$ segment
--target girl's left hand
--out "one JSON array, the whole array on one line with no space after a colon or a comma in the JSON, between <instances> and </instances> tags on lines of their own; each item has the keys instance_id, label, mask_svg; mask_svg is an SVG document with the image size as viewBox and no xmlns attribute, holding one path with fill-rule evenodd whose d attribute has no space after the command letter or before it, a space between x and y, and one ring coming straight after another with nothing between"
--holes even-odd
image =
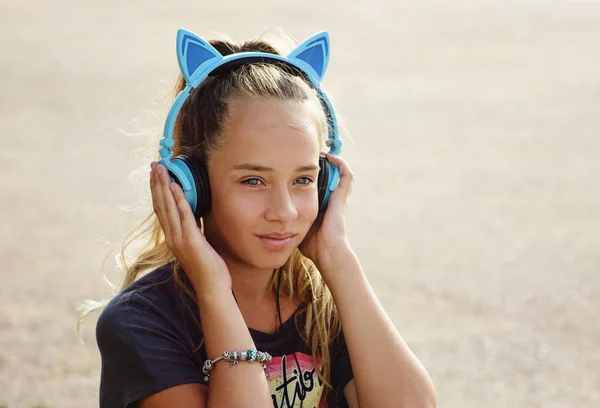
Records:
<instances>
[{"instance_id":1,"label":"girl's left hand","mask_svg":"<svg viewBox=\"0 0 600 408\"><path fill-rule=\"evenodd\" d=\"M299 248L303 255L311 259L315 264L321 273L326 273L333 268L340 262L344 260L351 249L346 234L346 224L347 200L353 184L353 175L347 164L342 158L326 153L326 158L340 169L340 177L338 185L329 197L328 205L324 213L320 213Z\"/></svg>"}]
</instances>

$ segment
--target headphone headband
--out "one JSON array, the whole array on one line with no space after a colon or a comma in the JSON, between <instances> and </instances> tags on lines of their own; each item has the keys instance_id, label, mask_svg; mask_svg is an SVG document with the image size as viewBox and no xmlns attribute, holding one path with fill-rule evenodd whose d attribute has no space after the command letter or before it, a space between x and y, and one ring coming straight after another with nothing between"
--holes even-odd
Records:
<instances>
[{"instance_id":1,"label":"headphone headband","mask_svg":"<svg viewBox=\"0 0 600 408\"><path fill-rule=\"evenodd\" d=\"M313 35L293 50L287 57L263 52L243 52L223 56L210 44L193 33L183 29L179 29L177 35L177 58L181 72L186 82L186 86L177 97L172 105L167 117L161 142L160 154L161 159L168 160L173 156L171 149L174 145L173 134L176 119L183 104L192 90L200 85L207 77L231 68L237 65L260 62L267 63L282 63L297 70L307 79L317 92L327 112L329 125L328 139L327 144L330 149L330 153L336 155L340 153L342 143L338 136L338 128L337 119L332 104L320 85L329 61L329 33L325 31Z\"/></svg>"},{"instance_id":2,"label":"headphone headband","mask_svg":"<svg viewBox=\"0 0 600 408\"><path fill-rule=\"evenodd\" d=\"M185 167L171 161L173 153L170 149L174 146L173 133L177 117L183 105L193 89L197 87L209 76L214 76L243 64L260 63L282 64L295 70L305 78L317 92L327 116L328 122L328 138L326 142L330 154L338 156L341 151L342 143L338 135L338 124L334 109L327 95L321 88L321 81L328 67L330 45L328 31L323 31L315 34L304 41L288 55L284 56L263 52L243 52L223 56L209 43L190 31L179 29L177 33L176 46L177 60L182 74L186 82L186 86L178 95L170 108L165 124L159 150L160 156L159 163L164 165L174 177L181 182L181 186L190 202L194 203L192 182L193 178ZM333 172L326 183L328 191L324 201L326 204L329 194L335 187L339 178L339 170L332 165ZM196 204L191 204L194 209Z\"/></svg>"}]
</instances>

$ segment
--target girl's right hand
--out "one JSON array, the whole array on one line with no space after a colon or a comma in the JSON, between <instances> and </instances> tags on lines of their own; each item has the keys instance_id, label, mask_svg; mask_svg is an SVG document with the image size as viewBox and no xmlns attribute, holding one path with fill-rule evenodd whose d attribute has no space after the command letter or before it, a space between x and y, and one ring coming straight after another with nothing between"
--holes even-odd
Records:
<instances>
[{"instance_id":1,"label":"girl's right hand","mask_svg":"<svg viewBox=\"0 0 600 408\"><path fill-rule=\"evenodd\" d=\"M196 293L196 297L224 291L231 292L231 277L224 261L208 242L200 230L190 205L187 201L180 186L172 181L166 168L156 162L151 162L150 185L152 195L153 207L164 233L167 246L173 253L188 277Z\"/></svg>"}]
</instances>

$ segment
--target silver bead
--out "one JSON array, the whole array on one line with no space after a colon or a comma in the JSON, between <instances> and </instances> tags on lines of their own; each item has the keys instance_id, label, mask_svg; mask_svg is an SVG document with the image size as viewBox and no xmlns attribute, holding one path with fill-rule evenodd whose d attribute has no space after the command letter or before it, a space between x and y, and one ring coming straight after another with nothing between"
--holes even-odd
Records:
<instances>
[{"instance_id":1,"label":"silver bead","mask_svg":"<svg viewBox=\"0 0 600 408\"><path fill-rule=\"evenodd\" d=\"M239 354L239 360L242 361L246 361L248 357L248 355L247 351L240 351Z\"/></svg>"},{"instance_id":2,"label":"silver bead","mask_svg":"<svg viewBox=\"0 0 600 408\"><path fill-rule=\"evenodd\" d=\"M224 351L222 355L223 359L225 359L227 361L232 361L233 353L229 351Z\"/></svg>"},{"instance_id":3,"label":"silver bead","mask_svg":"<svg viewBox=\"0 0 600 408\"><path fill-rule=\"evenodd\" d=\"M213 366L213 364L211 360L206 360L203 366L203 372L204 374L208 374L209 371L212 370Z\"/></svg>"}]
</instances>

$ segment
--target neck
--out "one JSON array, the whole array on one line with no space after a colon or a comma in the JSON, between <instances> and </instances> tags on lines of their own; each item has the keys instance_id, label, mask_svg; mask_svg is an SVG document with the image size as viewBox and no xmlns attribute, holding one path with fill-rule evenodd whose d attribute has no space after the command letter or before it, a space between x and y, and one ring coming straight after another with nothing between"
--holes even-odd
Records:
<instances>
[{"instance_id":1,"label":"neck","mask_svg":"<svg viewBox=\"0 0 600 408\"><path fill-rule=\"evenodd\" d=\"M225 259L232 281L232 290L239 304L251 306L258 306L273 302L275 294L271 287L274 271L253 268L239 263L232 260Z\"/></svg>"}]
</instances>

